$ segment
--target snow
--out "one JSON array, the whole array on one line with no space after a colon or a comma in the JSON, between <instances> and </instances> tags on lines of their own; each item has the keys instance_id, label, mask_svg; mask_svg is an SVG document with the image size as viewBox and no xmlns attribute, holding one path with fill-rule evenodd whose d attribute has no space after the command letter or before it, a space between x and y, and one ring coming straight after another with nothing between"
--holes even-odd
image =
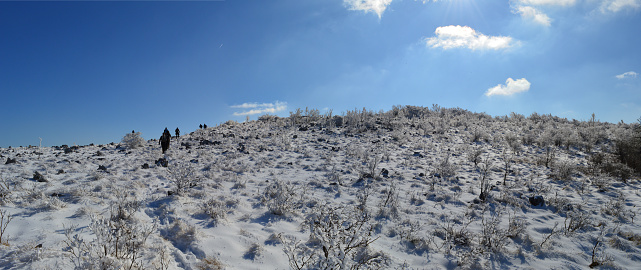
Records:
<instances>
[{"instance_id":1,"label":"snow","mask_svg":"<svg viewBox=\"0 0 641 270\"><path fill-rule=\"evenodd\" d=\"M623 124L574 122L549 116L495 118L458 109L417 109L409 107L382 113L353 111L343 115L344 126L335 126L336 118L311 113L287 118L267 117L244 123L230 122L172 139L168 152L164 156L156 139L132 150L118 143L72 147L25 147L0 149L1 208L10 222L3 225L0 265L1 269L219 269L291 269L292 258L301 262L310 257L309 269L330 265L339 268L359 265L353 259L371 258L361 267L395 269L586 269L595 260L602 269L635 269L641 261L641 228L636 216L641 206L638 174L624 182L616 177L590 171L590 157L596 153L612 153L614 137L630 128ZM546 139L563 138L561 145L550 144L554 154L550 169L544 165ZM487 166L490 191L485 201L479 199L483 166ZM576 138L584 132L603 135L591 143ZM529 197L543 195L545 206L531 206ZM476 166L470 158L475 149L483 151ZM168 159L168 168L155 164L160 157ZM35 181L34 172L42 174L47 181ZM526 137L534 137L534 143L523 144ZM569 175L562 175L564 167L569 168ZM10 157L18 163L5 164ZM506 159L510 168L505 173Z\"/></svg>"}]
</instances>

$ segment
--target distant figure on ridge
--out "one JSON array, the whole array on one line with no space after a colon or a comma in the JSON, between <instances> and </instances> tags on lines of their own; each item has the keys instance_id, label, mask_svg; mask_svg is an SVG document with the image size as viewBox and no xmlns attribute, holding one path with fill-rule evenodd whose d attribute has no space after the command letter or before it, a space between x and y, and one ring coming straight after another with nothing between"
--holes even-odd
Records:
<instances>
[{"instance_id":1,"label":"distant figure on ridge","mask_svg":"<svg viewBox=\"0 0 641 270\"><path fill-rule=\"evenodd\" d=\"M201 130L203 127L203 125L201 123L199 127L200 127Z\"/></svg>"},{"instance_id":2,"label":"distant figure on ridge","mask_svg":"<svg viewBox=\"0 0 641 270\"><path fill-rule=\"evenodd\" d=\"M179 128L176 128L175 130L175 134L177 138L179 137L180 133L180 132Z\"/></svg>"},{"instance_id":3,"label":"distant figure on ridge","mask_svg":"<svg viewBox=\"0 0 641 270\"><path fill-rule=\"evenodd\" d=\"M170 143L170 140L171 136L167 128L166 127L161 137L160 138L160 142L162 149L162 153L164 154L169 147Z\"/></svg>"},{"instance_id":4,"label":"distant figure on ridge","mask_svg":"<svg viewBox=\"0 0 641 270\"><path fill-rule=\"evenodd\" d=\"M207 125L205 124L203 125L204 129L207 129Z\"/></svg>"}]
</instances>

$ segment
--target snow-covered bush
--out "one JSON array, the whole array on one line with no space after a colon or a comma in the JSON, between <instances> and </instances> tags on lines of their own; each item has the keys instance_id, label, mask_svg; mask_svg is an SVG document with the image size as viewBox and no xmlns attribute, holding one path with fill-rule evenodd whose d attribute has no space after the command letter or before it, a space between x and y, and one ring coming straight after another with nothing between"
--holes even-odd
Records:
<instances>
[{"instance_id":1,"label":"snow-covered bush","mask_svg":"<svg viewBox=\"0 0 641 270\"><path fill-rule=\"evenodd\" d=\"M562 161L555 162L553 163L552 170L553 175L556 179L561 180L567 181L572 179L572 175L575 173L576 167L571 161L567 160L560 160Z\"/></svg>"},{"instance_id":2,"label":"snow-covered bush","mask_svg":"<svg viewBox=\"0 0 641 270\"><path fill-rule=\"evenodd\" d=\"M173 245L179 249L184 251L189 250L192 245L198 238L198 231L195 226L185 222L179 219L174 219L172 223L160 228L160 235L167 240L173 243Z\"/></svg>"},{"instance_id":3,"label":"snow-covered bush","mask_svg":"<svg viewBox=\"0 0 641 270\"><path fill-rule=\"evenodd\" d=\"M201 206L203 214L207 215L212 220L210 225L216 226L222 222L226 220L228 213L232 213L233 209L237 206L239 200L230 199L224 198L226 197L222 197L218 199L211 199L204 202Z\"/></svg>"},{"instance_id":4,"label":"snow-covered bush","mask_svg":"<svg viewBox=\"0 0 641 270\"><path fill-rule=\"evenodd\" d=\"M7 203L11 201L11 195L12 193L9 182L3 177L0 176L0 204L5 205L3 204Z\"/></svg>"},{"instance_id":5,"label":"snow-covered bush","mask_svg":"<svg viewBox=\"0 0 641 270\"><path fill-rule=\"evenodd\" d=\"M13 218L13 217L8 211L0 209L0 245L6 244L7 242L5 232L7 228L8 225ZM5 239L2 238L4 237Z\"/></svg>"},{"instance_id":6,"label":"snow-covered bush","mask_svg":"<svg viewBox=\"0 0 641 270\"><path fill-rule=\"evenodd\" d=\"M167 170L170 176L170 179L174 185L175 190L174 190L176 194L182 194L190 188L197 186L202 180L196 175L195 170L190 164L186 163L174 163L169 166Z\"/></svg>"},{"instance_id":7,"label":"snow-covered bush","mask_svg":"<svg viewBox=\"0 0 641 270\"><path fill-rule=\"evenodd\" d=\"M372 251L370 245L377 239L373 236L374 226L370 223L371 218L368 214L357 207L345 206L334 207L330 205L326 205L315 208L315 212L306 217L305 223L309 229L310 236L306 244L283 236L284 250L289 260L289 264L292 269L348 269L371 268L383 268L388 264L389 258L384 253Z\"/></svg>"},{"instance_id":8,"label":"snow-covered bush","mask_svg":"<svg viewBox=\"0 0 641 270\"><path fill-rule=\"evenodd\" d=\"M83 230L78 230L76 226L72 226L65 229L66 240L64 240L69 257L74 265L76 269L144 269L144 265L142 261L142 252L145 246L145 243L150 234L154 232L156 228L156 222L149 225L140 224L137 220L127 220L119 218L112 210L110 217L105 217L92 215L89 228L95 237L92 241L87 241L80 236Z\"/></svg>"},{"instance_id":9,"label":"snow-covered bush","mask_svg":"<svg viewBox=\"0 0 641 270\"><path fill-rule=\"evenodd\" d=\"M295 213L295 209L299 208L301 202L296 197L296 191L293 185L287 182L275 179L266 187L262 194L261 203L267 207L270 213L279 216L283 216Z\"/></svg>"},{"instance_id":10,"label":"snow-covered bush","mask_svg":"<svg viewBox=\"0 0 641 270\"><path fill-rule=\"evenodd\" d=\"M142 147L144 146L146 142L141 136L141 132L136 132L134 133L129 133L124 136L121 141L122 144L128 149L133 149L137 148Z\"/></svg>"},{"instance_id":11,"label":"snow-covered bush","mask_svg":"<svg viewBox=\"0 0 641 270\"><path fill-rule=\"evenodd\" d=\"M497 209L497 211L490 213L489 216L483 215L481 222L481 231L479 235L479 242L481 246L492 252L496 253L500 253L504 248L506 244L507 236L508 236L505 230L500 228L500 223L502 219L502 214Z\"/></svg>"}]
</instances>

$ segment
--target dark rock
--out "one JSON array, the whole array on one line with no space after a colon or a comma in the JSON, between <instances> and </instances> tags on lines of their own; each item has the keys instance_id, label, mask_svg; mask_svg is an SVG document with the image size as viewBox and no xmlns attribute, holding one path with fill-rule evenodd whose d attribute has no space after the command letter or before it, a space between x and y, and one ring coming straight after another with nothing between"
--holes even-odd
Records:
<instances>
[{"instance_id":1,"label":"dark rock","mask_svg":"<svg viewBox=\"0 0 641 270\"><path fill-rule=\"evenodd\" d=\"M223 144L219 141L211 141L204 139L206 140L201 140L200 143L201 147L203 145L219 145Z\"/></svg>"},{"instance_id":2,"label":"dark rock","mask_svg":"<svg viewBox=\"0 0 641 270\"><path fill-rule=\"evenodd\" d=\"M64 174L65 173L63 169L59 169L61 170L58 170L57 174Z\"/></svg>"},{"instance_id":3,"label":"dark rock","mask_svg":"<svg viewBox=\"0 0 641 270\"><path fill-rule=\"evenodd\" d=\"M242 153L248 153L244 144L243 143L239 143L238 146L237 150Z\"/></svg>"},{"instance_id":4,"label":"dark rock","mask_svg":"<svg viewBox=\"0 0 641 270\"><path fill-rule=\"evenodd\" d=\"M36 181L41 182L48 182L48 181L43 175L36 171L33 175L33 179Z\"/></svg>"},{"instance_id":5,"label":"dark rock","mask_svg":"<svg viewBox=\"0 0 641 270\"><path fill-rule=\"evenodd\" d=\"M413 156L421 158L425 157L419 152L414 152Z\"/></svg>"},{"instance_id":6,"label":"dark rock","mask_svg":"<svg viewBox=\"0 0 641 270\"><path fill-rule=\"evenodd\" d=\"M423 173L419 173L419 177L425 177L425 174Z\"/></svg>"},{"instance_id":7,"label":"dark rock","mask_svg":"<svg viewBox=\"0 0 641 270\"><path fill-rule=\"evenodd\" d=\"M529 202L530 202L532 206L544 206L545 204L544 198L542 196L538 195L537 196L529 197Z\"/></svg>"},{"instance_id":8,"label":"dark rock","mask_svg":"<svg viewBox=\"0 0 641 270\"><path fill-rule=\"evenodd\" d=\"M189 161L192 163L197 164L199 162L198 159L193 159Z\"/></svg>"},{"instance_id":9,"label":"dark rock","mask_svg":"<svg viewBox=\"0 0 641 270\"><path fill-rule=\"evenodd\" d=\"M361 177L361 179L375 178L374 177L374 176L368 173L364 173Z\"/></svg>"},{"instance_id":10,"label":"dark rock","mask_svg":"<svg viewBox=\"0 0 641 270\"><path fill-rule=\"evenodd\" d=\"M99 165L98 170L103 170L101 171L107 172L107 168L103 165Z\"/></svg>"},{"instance_id":11,"label":"dark rock","mask_svg":"<svg viewBox=\"0 0 641 270\"><path fill-rule=\"evenodd\" d=\"M299 129L299 131L308 131L308 127L304 126L301 126Z\"/></svg>"},{"instance_id":12,"label":"dark rock","mask_svg":"<svg viewBox=\"0 0 641 270\"><path fill-rule=\"evenodd\" d=\"M154 163L158 166L167 167L168 167L168 162L165 158L161 158L159 159Z\"/></svg>"},{"instance_id":13,"label":"dark rock","mask_svg":"<svg viewBox=\"0 0 641 270\"><path fill-rule=\"evenodd\" d=\"M386 178L389 176L389 171L387 169L383 168L381 171L381 175Z\"/></svg>"},{"instance_id":14,"label":"dark rock","mask_svg":"<svg viewBox=\"0 0 641 270\"><path fill-rule=\"evenodd\" d=\"M150 168L148 163L144 163L142 166L142 169L149 169Z\"/></svg>"},{"instance_id":15,"label":"dark rock","mask_svg":"<svg viewBox=\"0 0 641 270\"><path fill-rule=\"evenodd\" d=\"M6 162L4 163L7 164L12 164L17 163L17 160L16 159L8 158Z\"/></svg>"},{"instance_id":16,"label":"dark rock","mask_svg":"<svg viewBox=\"0 0 641 270\"><path fill-rule=\"evenodd\" d=\"M299 137L297 135L293 135L293 139L297 139Z\"/></svg>"},{"instance_id":17,"label":"dark rock","mask_svg":"<svg viewBox=\"0 0 641 270\"><path fill-rule=\"evenodd\" d=\"M181 146L185 147L185 149L189 150L191 148L191 144L187 142L183 142L182 141Z\"/></svg>"}]
</instances>

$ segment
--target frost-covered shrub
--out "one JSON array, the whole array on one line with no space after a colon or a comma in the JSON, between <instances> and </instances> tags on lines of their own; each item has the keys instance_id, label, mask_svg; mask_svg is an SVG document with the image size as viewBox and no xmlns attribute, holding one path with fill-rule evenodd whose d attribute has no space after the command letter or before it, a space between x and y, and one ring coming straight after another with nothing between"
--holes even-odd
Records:
<instances>
[{"instance_id":1,"label":"frost-covered shrub","mask_svg":"<svg viewBox=\"0 0 641 270\"><path fill-rule=\"evenodd\" d=\"M170 180L173 182L175 189L175 193L182 194L190 188L197 186L202 180L195 174L195 170L190 164L180 163L178 164L173 164L168 167L168 172L170 176Z\"/></svg>"},{"instance_id":2,"label":"frost-covered shrub","mask_svg":"<svg viewBox=\"0 0 641 270\"><path fill-rule=\"evenodd\" d=\"M226 220L228 214L232 213L233 209L239 204L238 200L231 199L227 199L223 197L219 199L211 199L205 202L201 205L202 211L207 216L212 219L212 225L215 226Z\"/></svg>"},{"instance_id":3,"label":"frost-covered shrub","mask_svg":"<svg viewBox=\"0 0 641 270\"><path fill-rule=\"evenodd\" d=\"M470 162L474 163L474 166L477 167L479 162L481 162L481 156L484 152L483 148L479 147L469 147L467 153L467 157Z\"/></svg>"},{"instance_id":4,"label":"frost-covered shrub","mask_svg":"<svg viewBox=\"0 0 641 270\"><path fill-rule=\"evenodd\" d=\"M279 216L284 216L289 214L293 214L297 208L299 208L301 202L296 198L296 194L294 186L287 182L282 181L278 180L274 180L264 189L261 199L261 203L267 207L270 213Z\"/></svg>"},{"instance_id":5,"label":"frost-covered shrub","mask_svg":"<svg viewBox=\"0 0 641 270\"><path fill-rule=\"evenodd\" d=\"M479 128L474 128L470 133L470 138L471 142L477 143L479 142L488 141L489 139L488 135L487 134L483 129Z\"/></svg>"},{"instance_id":6,"label":"frost-covered shrub","mask_svg":"<svg viewBox=\"0 0 641 270\"><path fill-rule=\"evenodd\" d=\"M260 257L264 249L263 248L259 243L253 243L244 254L243 257L245 259L254 261L255 260L259 257Z\"/></svg>"},{"instance_id":7,"label":"frost-covered shrub","mask_svg":"<svg viewBox=\"0 0 641 270\"><path fill-rule=\"evenodd\" d=\"M174 244L178 248L183 251L188 250L193 243L198 239L198 232L195 226L184 222L176 218L172 223L161 229L160 232L161 236Z\"/></svg>"},{"instance_id":8,"label":"frost-covered shrub","mask_svg":"<svg viewBox=\"0 0 641 270\"><path fill-rule=\"evenodd\" d=\"M306 244L291 238L284 237L280 240L284 243L284 251L288 257L290 268L295 269L357 269L361 268L376 269L384 268L389 264L389 259L384 253L372 251L370 245L377 239L372 236L374 227L368 214L357 207L344 206L334 207L327 205L316 208L315 212L306 217L305 223L309 230L310 235Z\"/></svg>"},{"instance_id":9,"label":"frost-covered shrub","mask_svg":"<svg viewBox=\"0 0 641 270\"><path fill-rule=\"evenodd\" d=\"M572 175L576 172L576 167L571 161L567 160L560 160L562 161L555 162L552 167L552 176L556 178L557 179L566 181L572 179Z\"/></svg>"},{"instance_id":10,"label":"frost-covered shrub","mask_svg":"<svg viewBox=\"0 0 641 270\"><path fill-rule=\"evenodd\" d=\"M81 238L76 226L65 228L66 246L65 251L69 252L69 257L74 264L76 269L143 269L142 254L147 239L151 233L155 231L156 226L155 222L149 225L140 224L137 220L125 220L120 218L112 211L110 217L95 216L91 215L91 222L89 228L95 237L91 242Z\"/></svg>"},{"instance_id":11,"label":"frost-covered shrub","mask_svg":"<svg viewBox=\"0 0 641 270\"><path fill-rule=\"evenodd\" d=\"M389 188L382 190L382 198L379 204L379 210L377 214L377 218L388 218L386 219L398 218L400 213L399 201L398 196L398 192L395 184L392 182Z\"/></svg>"},{"instance_id":12,"label":"frost-covered shrub","mask_svg":"<svg viewBox=\"0 0 641 270\"><path fill-rule=\"evenodd\" d=\"M490 251L497 253L501 252L506 244L507 236L508 236L505 230L500 228L500 224L502 216L500 212L494 212L489 215L489 217L483 216L481 220L481 231L479 235L479 243L484 247Z\"/></svg>"},{"instance_id":13,"label":"frost-covered shrub","mask_svg":"<svg viewBox=\"0 0 641 270\"><path fill-rule=\"evenodd\" d=\"M456 174L457 166L453 163L450 160L450 156L449 154L445 154L436 165L434 169L435 176L437 177L441 177L447 180L448 179L454 177Z\"/></svg>"},{"instance_id":14,"label":"frost-covered shrub","mask_svg":"<svg viewBox=\"0 0 641 270\"><path fill-rule=\"evenodd\" d=\"M124 136L121 141L122 144L128 149L133 149L144 146L146 142L141 136L141 132L136 132L134 133L129 133Z\"/></svg>"},{"instance_id":15,"label":"frost-covered shrub","mask_svg":"<svg viewBox=\"0 0 641 270\"><path fill-rule=\"evenodd\" d=\"M12 191L11 186L8 181L3 178L5 177L0 177L0 204L2 204L2 205L11 201L11 197Z\"/></svg>"}]
</instances>

